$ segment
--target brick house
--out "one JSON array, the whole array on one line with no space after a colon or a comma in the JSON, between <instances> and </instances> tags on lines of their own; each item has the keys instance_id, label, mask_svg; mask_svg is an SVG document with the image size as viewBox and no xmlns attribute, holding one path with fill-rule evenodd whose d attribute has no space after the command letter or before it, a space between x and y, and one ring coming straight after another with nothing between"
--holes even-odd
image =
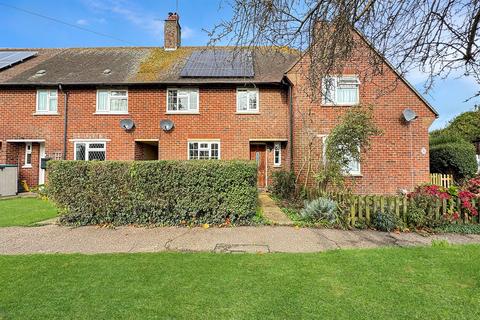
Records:
<instances>
[{"instance_id":1,"label":"brick house","mask_svg":"<svg viewBox=\"0 0 480 320\"><path fill-rule=\"evenodd\" d=\"M436 111L402 78L385 62L384 74L372 76L367 82L357 72L358 60L345 68L344 74L333 77L334 89L328 92L330 101L312 102L303 90L306 80L301 66L308 63L294 51L283 48L258 48L238 53L230 48L181 47L179 16L171 13L165 22L165 42L163 48L156 47L41 49L4 49L2 54L19 54L25 57L0 68L0 164L16 164L19 168L19 178L32 186L45 183L46 174L41 165L41 158L88 160L225 159L249 159L258 161L260 187L268 186L273 170L292 169L304 180L307 176L302 160L305 156L302 146L305 128L301 116L303 111L310 110L311 116L310 127L316 131L313 154L314 162L321 161L322 143L343 112L358 103L373 105L375 119L385 134L374 139L371 150L365 153L360 163L352 163L350 177L358 193L394 193L401 189L410 189L417 184L428 181L429 168L428 149L428 129L437 115ZM386 94L378 95L376 84L391 81L397 84ZM419 118L409 123L403 121L402 112L407 108L413 110Z\"/></svg>"}]
</instances>

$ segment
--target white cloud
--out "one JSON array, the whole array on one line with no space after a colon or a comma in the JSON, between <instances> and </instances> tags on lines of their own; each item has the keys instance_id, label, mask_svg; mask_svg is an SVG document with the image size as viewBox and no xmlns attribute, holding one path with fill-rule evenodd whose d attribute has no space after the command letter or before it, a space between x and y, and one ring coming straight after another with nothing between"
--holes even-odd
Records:
<instances>
[{"instance_id":1,"label":"white cloud","mask_svg":"<svg viewBox=\"0 0 480 320\"><path fill-rule=\"evenodd\" d=\"M85 5L93 11L100 13L104 13L107 12L112 13L124 19L134 25L144 29L156 36L163 34L163 21L159 20L151 13L139 7L134 3L127 0L109 0L105 1L91 0L84 0Z\"/></svg>"},{"instance_id":2,"label":"white cloud","mask_svg":"<svg viewBox=\"0 0 480 320\"><path fill-rule=\"evenodd\" d=\"M85 26L89 24L89 22L87 20L83 19L78 19L76 22L76 24L83 26Z\"/></svg>"},{"instance_id":3,"label":"white cloud","mask_svg":"<svg viewBox=\"0 0 480 320\"><path fill-rule=\"evenodd\" d=\"M190 39L194 36L195 32L194 30L185 25L186 26L182 26L181 33L181 38L186 40Z\"/></svg>"}]
</instances>

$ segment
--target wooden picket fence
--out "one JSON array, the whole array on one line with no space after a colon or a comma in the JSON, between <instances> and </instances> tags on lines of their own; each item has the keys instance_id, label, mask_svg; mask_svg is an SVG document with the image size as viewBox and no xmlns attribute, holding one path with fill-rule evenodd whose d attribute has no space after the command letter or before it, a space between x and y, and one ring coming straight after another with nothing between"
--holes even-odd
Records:
<instances>
[{"instance_id":1,"label":"wooden picket fence","mask_svg":"<svg viewBox=\"0 0 480 320\"><path fill-rule=\"evenodd\" d=\"M431 173L430 176L430 183L436 185L448 188L453 185L454 181L453 179L453 175L449 174Z\"/></svg>"},{"instance_id":2,"label":"wooden picket fence","mask_svg":"<svg viewBox=\"0 0 480 320\"><path fill-rule=\"evenodd\" d=\"M348 215L348 224L353 227L357 221L362 221L369 225L372 217L377 211L384 212L388 209L392 210L399 217L406 222L408 211L414 200L404 196L359 195L333 194L324 195L339 203L340 207L347 211ZM431 203L427 209L427 216L432 218L439 219L448 212L458 212L460 216L456 223L475 224L480 223L479 216L473 216L466 210L461 205L460 199L438 200ZM480 202L474 199L471 204L480 211Z\"/></svg>"}]
</instances>

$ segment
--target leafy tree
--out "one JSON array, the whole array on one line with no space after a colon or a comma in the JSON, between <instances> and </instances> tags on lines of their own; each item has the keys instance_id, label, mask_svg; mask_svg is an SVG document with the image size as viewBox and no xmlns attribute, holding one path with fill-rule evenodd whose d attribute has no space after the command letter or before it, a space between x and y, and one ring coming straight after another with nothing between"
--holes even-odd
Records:
<instances>
[{"instance_id":1,"label":"leafy tree","mask_svg":"<svg viewBox=\"0 0 480 320\"><path fill-rule=\"evenodd\" d=\"M480 140L480 111L472 111L468 112L465 112L459 115L451 121L448 127L448 132L455 132L462 136L466 141L474 142Z\"/></svg>"}]
</instances>

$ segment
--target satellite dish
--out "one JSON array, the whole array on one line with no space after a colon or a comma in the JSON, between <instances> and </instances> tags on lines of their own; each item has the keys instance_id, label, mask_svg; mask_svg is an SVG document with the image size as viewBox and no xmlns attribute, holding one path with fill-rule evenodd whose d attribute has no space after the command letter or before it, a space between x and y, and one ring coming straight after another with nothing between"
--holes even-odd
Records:
<instances>
[{"instance_id":1,"label":"satellite dish","mask_svg":"<svg viewBox=\"0 0 480 320\"><path fill-rule=\"evenodd\" d=\"M120 125L122 129L127 130L127 131L132 129L136 126L135 125L133 121L134 120L128 119L124 119L120 121Z\"/></svg>"},{"instance_id":2,"label":"satellite dish","mask_svg":"<svg viewBox=\"0 0 480 320\"><path fill-rule=\"evenodd\" d=\"M403 114L404 119L406 122L410 122L418 118L418 116L412 109L406 108L408 109L403 110L402 114Z\"/></svg>"},{"instance_id":3,"label":"satellite dish","mask_svg":"<svg viewBox=\"0 0 480 320\"><path fill-rule=\"evenodd\" d=\"M160 127L165 131L169 131L173 129L174 125L173 121L172 121L168 119L165 119L160 121Z\"/></svg>"}]
</instances>

